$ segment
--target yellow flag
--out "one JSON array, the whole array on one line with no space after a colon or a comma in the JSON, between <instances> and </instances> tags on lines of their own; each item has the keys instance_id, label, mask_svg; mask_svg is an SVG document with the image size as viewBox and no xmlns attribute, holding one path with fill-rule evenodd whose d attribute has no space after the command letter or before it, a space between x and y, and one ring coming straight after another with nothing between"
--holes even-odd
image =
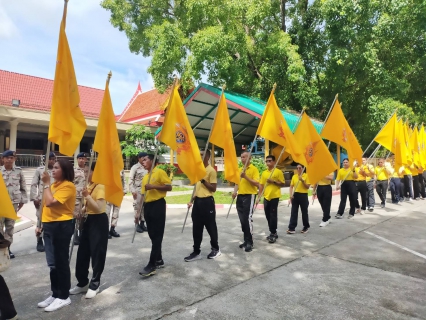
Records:
<instances>
[{"instance_id":1,"label":"yellow flag","mask_svg":"<svg viewBox=\"0 0 426 320\"><path fill-rule=\"evenodd\" d=\"M408 164L407 157L407 152L406 145L404 139L404 130L401 121L396 121L395 120L393 138L394 136L393 148L390 150L394 153L395 157L395 163L398 167L403 165L407 165Z\"/></svg>"},{"instance_id":2,"label":"yellow flag","mask_svg":"<svg viewBox=\"0 0 426 320\"><path fill-rule=\"evenodd\" d=\"M224 150L224 151L225 180L233 182L236 184L240 184L240 177L238 167L238 163L231 124L227 106L225 96L226 95L222 94L215 118L215 120L211 130L210 142L215 145L218 146Z\"/></svg>"},{"instance_id":3,"label":"yellow flag","mask_svg":"<svg viewBox=\"0 0 426 320\"><path fill-rule=\"evenodd\" d=\"M413 162L417 167L421 167L420 156L419 140L418 137L419 133L417 127L414 127L414 129L412 129L412 133L410 137L410 146L412 153L413 158Z\"/></svg>"},{"instance_id":4,"label":"yellow flag","mask_svg":"<svg viewBox=\"0 0 426 320\"><path fill-rule=\"evenodd\" d=\"M105 88L105 89L100 116L96 133L93 149L98 153L98 157L92 179L93 182L105 185L105 200L117 206L120 206L124 195L120 173L124 166L115 117L111 101L108 81Z\"/></svg>"},{"instance_id":5,"label":"yellow flag","mask_svg":"<svg viewBox=\"0 0 426 320\"><path fill-rule=\"evenodd\" d=\"M79 145L87 126L83 115L79 106L80 100L76 78L72 58L65 31L64 21L62 21L60 28L56 67L52 99L48 138L50 141L59 145L59 152L68 156L72 156Z\"/></svg>"},{"instance_id":6,"label":"yellow flag","mask_svg":"<svg viewBox=\"0 0 426 320\"><path fill-rule=\"evenodd\" d=\"M362 163L362 158L363 152L356 137L353 132L348 123L344 115L340 104L337 98L329 116L322 130L321 135L322 137L339 145L346 149L348 155L351 160L356 160L360 163Z\"/></svg>"},{"instance_id":7,"label":"yellow flag","mask_svg":"<svg viewBox=\"0 0 426 320\"><path fill-rule=\"evenodd\" d=\"M7 218L16 220L18 217L15 211L7 189L1 173L0 174L0 201L1 205L0 216L2 218Z\"/></svg>"},{"instance_id":8,"label":"yellow flag","mask_svg":"<svg viewBox=\"0 0 426 320\"><path fill-rule=\"evenodd\" d=\"M285 151L290 154L295 161L306 165L306 161L303 156L303 152L296 140L285 119L280 111L275 99L273 92L272 91L269 98L256 134L261 136L266 139L274 142L281 146L286 147Z\"/></svg>"},{"instance_id":9,"label":"yellow flag","mask_svg":"<svg viewBox=\"0 0 426 320\"><path fill-rule=\"evenodd\" d=\"M424 170L426 167L426 138L425 129L423 125L423 123L419 131L419 155L421 166Z\"/></svg>"},{"instance_id":10,"label":"yellow flag","mask_svg":"<svg viewBox=\"0 0 426 320\"><path fill-rule=\"evenodd\" d=\"M374 139L374 141L375 141L387 149L391 151L392 150L393 151L395 139L398 137L395 137L395 131L397 127L397 122L396 113L394 113L390 120L388 122L379 132Z\"/></svg>"},{"instance_id":11,"label":"yellow flag","mask_svg":"<svg viewBox=\"0 0 426 320\"><path fill-rule=\"evenodd\" d=\"M303 150L306 164L306 169L310 184L314 184L332 172L338 169L338 168L323 140L317 132L306 113L303 113L300 123L294 134L296 140Z\"/></svg>"},{"instance_id":12,"label":"yellow flag","mask_svg":"<svg viewBox=\"0 0 426 320\"><path fill-rule=\"evenodd\" d=\"M178 92L178 89L175 85L170 97L170 103L166 111L164 122L159 140L167 145L177 153L177 159L179 167L187 175L192 185L205 177L206 172L194 134L189 122L182 102Z\"/></svg>"},{"instance_id":13,"label":"yellow flag","mask_svg":"<svg viewBox=\"0 0 426 320\"><path fill-rule=\"evenodd\" d=\"M413 163L412 154L409 141L410 141L410 137L408 133L408 125L405 123L400 122L402 123L403 139L403 140L405 144L405 150L407 161L406 165L410 165Z\"/></svg>"}]
</instances>

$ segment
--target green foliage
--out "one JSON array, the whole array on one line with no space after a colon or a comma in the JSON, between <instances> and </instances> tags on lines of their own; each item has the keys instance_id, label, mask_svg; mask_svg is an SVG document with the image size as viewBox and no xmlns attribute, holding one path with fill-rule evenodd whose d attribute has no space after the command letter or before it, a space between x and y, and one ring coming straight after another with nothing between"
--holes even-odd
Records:
<instances>
[{"instance_id":1,"label":"green foliage","mask_svg":"<svg viewBox=\"0 0 426 320\"><path fill-rule=\"evenodd\" d=\"M131 157L132 156L136 156L140 152L154 152L156 147L154 134L151 131L151 129L142 125L135 124L129 129L126 132L125 140L121 142L122 152L125 156ZM158 154L162 154L166 152L166 147L160 147Z\"/></svg>"},{"instance_id":2,"label":"green foliage","mask_svg":"<svg viewBox=\"0 0 426 320\"><path fill-rule=\"evenodd\" d=\"M178 168L171 164L161 164L157 166L159 168L163 170L170 176L170 175L175 173L176 171L177 173Z\"/></svg>"},{"instance_id":3,"label":"green foliage","mask_svg":"<svg viewBox=\"0 0 426 320\"><path fill-rule=\"evenodd\" d=\"M257 157L252 157L251 162L258 170L260 175L264 172L263 171L267 170L267 167L265 163L263 158ZM239 168L242 168L244 165L240 160L238 163Z\"/></svg>"}]
</instances>

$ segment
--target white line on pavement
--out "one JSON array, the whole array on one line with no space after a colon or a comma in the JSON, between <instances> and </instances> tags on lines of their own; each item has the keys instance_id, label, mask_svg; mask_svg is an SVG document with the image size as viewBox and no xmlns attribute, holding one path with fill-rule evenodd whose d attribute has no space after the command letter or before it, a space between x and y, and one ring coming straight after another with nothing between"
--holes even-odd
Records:
<instances>
[{"instance_id":1,"label":"white line on pavement","mask_svg":"<svg viewBox=\"0 0 426 320\"><path fill-rule=\"evenodd\" d=\"M366 233L375 237L388 243L398 247L415 255L420 257L424 259L426 259L426 256L417 252L400 245L382 237L368 231L363 231Z\"/></svg>"}]
</instances>

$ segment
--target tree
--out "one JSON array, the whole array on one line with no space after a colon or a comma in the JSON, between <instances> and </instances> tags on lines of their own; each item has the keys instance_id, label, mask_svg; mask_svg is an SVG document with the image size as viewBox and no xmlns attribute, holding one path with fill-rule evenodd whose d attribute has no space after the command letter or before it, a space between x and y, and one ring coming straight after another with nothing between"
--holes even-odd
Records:
<instances>
[{"instance_id":1,"label":"tree","mask_svg":"<svg viewBox=\"0 0 426 320\"><path fill-rule=\"evenodd\" d=\"M139 152L148 152L152 153L155 152L156 145L155 142L155 137L150 128L144 126L142 125L136 124L126 131L125 140L121 142L122 154L128 157L137 156ZM162 154L166 152L166 148L164 146L160 146L158 154Z\"/></svg>"}]
</instances>

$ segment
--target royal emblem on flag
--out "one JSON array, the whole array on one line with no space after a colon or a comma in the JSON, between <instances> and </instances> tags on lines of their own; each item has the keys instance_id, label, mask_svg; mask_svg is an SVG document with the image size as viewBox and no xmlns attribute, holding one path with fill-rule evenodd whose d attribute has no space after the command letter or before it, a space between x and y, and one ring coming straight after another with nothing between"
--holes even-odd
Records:
<instances>
[{"instance_id":1,"label":"royal emblem on flag","mask_svg":"<svg viewBox=\"0 0 426 320\"><path fill-rule=\"evenodd\" d=\"M348 137L346 128L343 128L342 133L342 140L343 142L347 142L348 141Z\"/></svg>"},{"instance_id":2,"label":"royal emblem on flag","mask_svg":"<svg viewBox=\"0 0 426 320\"><path fill-rule=\"evenodd\" d=\"M176 123L176 131L175 135L177 144L178 144L178 147L176 151L179 156L182 151L186 151L189 150L191 146L190 145L188 139L188 134L187 130L185 126L178 123Z\"/></svg>"},{"instance_id":3,"label":"royal emblem on flag","mask_svg":"<svg viewBox=\"0 0 426 320\"><path fill-rule=\"evenodd\" d=\"M314 161L315 151L315 146L317 145L318 141L316 142L311 142L306 146L305 151L305 157L308 164L312 163Z\"/></svg>"},{"instance_id":4,"label":"royal emblem on flag","mask_svg":"<svg viewBox=\"0 0 426 320\"><path fill-rule=\"evenodd\" d=\"M278 136L284 139L285 141L286 139L286 137L282 126L283 124L283 120L281 120L280 123L279 131Z\"/></svg>"}]
</instances>

